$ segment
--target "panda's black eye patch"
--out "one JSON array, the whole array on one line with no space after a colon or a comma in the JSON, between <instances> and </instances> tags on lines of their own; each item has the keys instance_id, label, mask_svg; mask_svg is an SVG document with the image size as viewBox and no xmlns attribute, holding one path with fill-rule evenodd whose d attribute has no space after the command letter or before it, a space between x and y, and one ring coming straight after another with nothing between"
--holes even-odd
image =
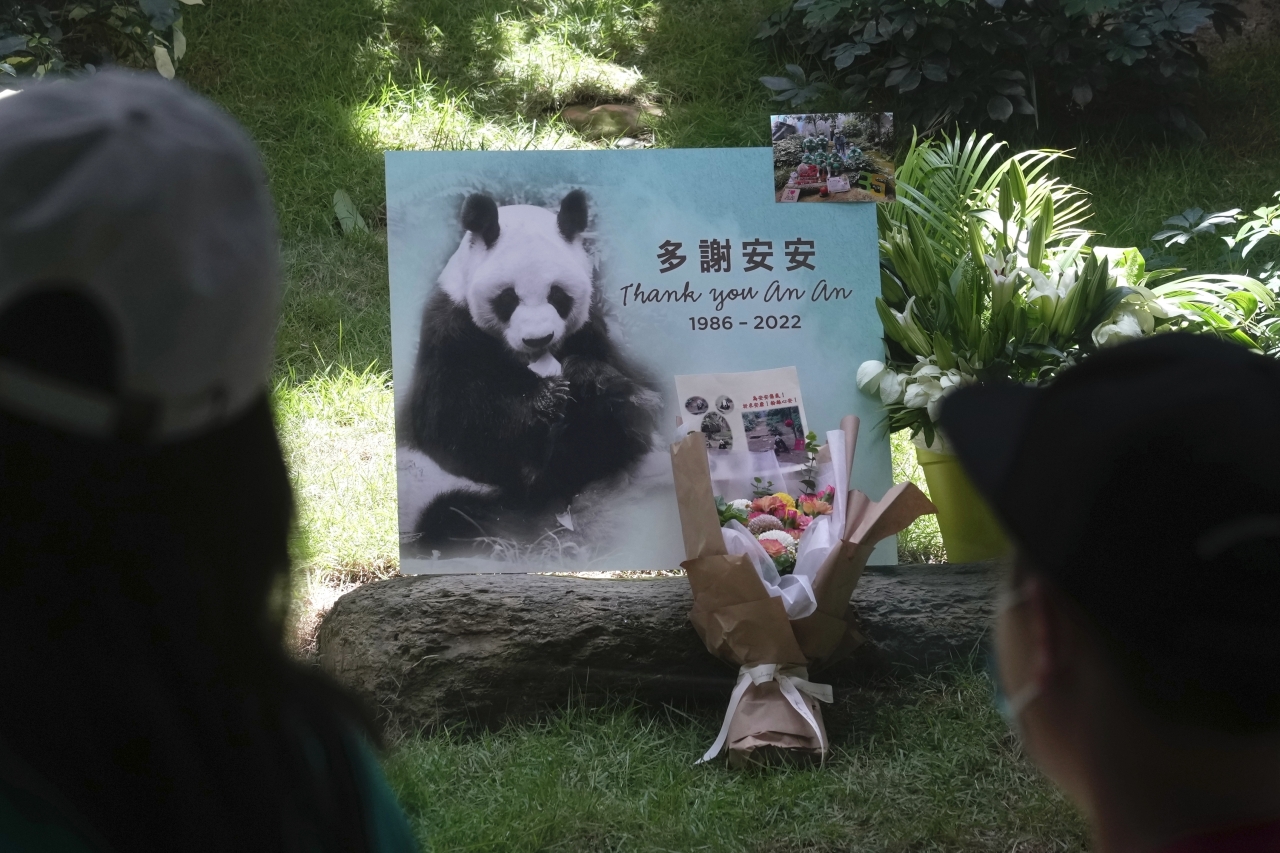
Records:
<instances>
[{"instance_id":1,"label":"panda's black eye patch","mask_svg":"<svg viewBox=\"0 0 1280 853\"><path fill-rule=\"evenodd\" d=\"M501 322L507 323L520 303L519 297L514 288L508 286L496 297L491 301L491 307L495 315Z\"/></svg>"},{"instance_id":2,"label":"panda's black eye patch","mask_svg":"<svg viewBox=\"0 0 1280 853\"><path fill-rule=\"evenodd\" d=\"M565 319L571 311L574 305L574 299L563 288L558 285L553 285L550 289L548 297L548 301L555 309L561 318Z\"/></svg>"}]
</instances>

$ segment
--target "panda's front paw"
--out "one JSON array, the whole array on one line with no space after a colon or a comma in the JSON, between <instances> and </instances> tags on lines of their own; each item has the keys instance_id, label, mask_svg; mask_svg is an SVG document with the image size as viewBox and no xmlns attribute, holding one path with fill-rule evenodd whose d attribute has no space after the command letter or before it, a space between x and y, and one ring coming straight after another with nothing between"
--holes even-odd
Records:
<instances>
[{"instance_id":1,"label":"panda's front paw","mask_svg":"<svg viewBox=\"0 0 1280 853\"><path fill-rule=\"evenodd\" d=\"M570 397L570 388L569 381L562 376L551 376L544 379L534 402L534 410L538 415L547 420L555 420L562 414Z\"/></svg>"}]
</instances>

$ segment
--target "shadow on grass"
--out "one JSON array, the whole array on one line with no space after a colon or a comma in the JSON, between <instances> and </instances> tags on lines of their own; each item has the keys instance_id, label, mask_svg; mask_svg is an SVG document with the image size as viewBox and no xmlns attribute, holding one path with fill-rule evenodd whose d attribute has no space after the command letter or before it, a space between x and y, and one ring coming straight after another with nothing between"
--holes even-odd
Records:
<instances>
[{"instance_id":1,"label":"shadow on grass","mask_svg":"<svg viewBox=\"0 0 1280 853\"><path fill-rule=\"evenodd\" d=\"M834 753L822 767L787 767L729 771L722 762L694 766L718 729L719 715L709 710L692 713L615 704L604 708L573 707L540 722L509 726L494 732L446 731L397 743L387 762L388 775L428 849L542 850L546 849L743 850L898 850L1085 849L1081 819L1028 765L991 707L986 679L964 667L942 673L845 693L841 701L860 709L854 732L833 733Z\"/></svg>"}]
</instances>

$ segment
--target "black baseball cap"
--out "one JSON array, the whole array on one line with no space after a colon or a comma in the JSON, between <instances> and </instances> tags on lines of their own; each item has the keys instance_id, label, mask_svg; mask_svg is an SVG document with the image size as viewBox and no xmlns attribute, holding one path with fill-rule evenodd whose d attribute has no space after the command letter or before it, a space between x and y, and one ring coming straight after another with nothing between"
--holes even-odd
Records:
<instances>
[{"instance_id":1,"label":"black baseball cap","mask_svg":"<svg viewBox=\"0 0 1280 853\"><path fill-rule=\"evenodd\" d=\"M1239 711L1242 681L1254 685L1252 706L1243 723L1280 721L1280 688L1272 688L1280 658L1280 434L1280 362L1209 335L1169 333L1102 350L1067 370L1045 388L989 383L960 389L943 402L939 424L978 491L984 496L1025 561L1050 575L1145 672L1151 690L1174 704L1216 704L1216 718ZM1254 683L1262 671L1269 682Z\"/></svg>"}]
</instances>

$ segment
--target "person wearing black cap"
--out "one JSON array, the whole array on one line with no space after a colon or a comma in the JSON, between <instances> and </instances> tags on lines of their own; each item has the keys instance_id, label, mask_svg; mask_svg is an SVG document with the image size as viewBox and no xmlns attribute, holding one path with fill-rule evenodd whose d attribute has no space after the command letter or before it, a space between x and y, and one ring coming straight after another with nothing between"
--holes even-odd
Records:
<instances>
[{"instance_id":1,"label":"person wearing black cap","mask_svg":"<svg viewBox=\"0 0 1280 853\"><path fill-rule=\"evenodd\" d=\"M417 846L369 748L372 736L360 710L324 678L292 661L282 646L294 504L267 394L280 300L277 235L263 171L251 142L229 117L176 84L122 72L103 72L83 82L35 84L0 104L0 537L0 851L412 851Z\"/></svg>"},{"instance_id":2,"label":"person wearing black cap","mask_svg":"<svg viewBox=\"0 0 1280 853\"><path fill-rule=\"evenodd\" d=\"M1097 853L1184 853L1280 851L1280 456L1275 450L1280 421L1280 363L1209 336L1166 334L1097 352L1044 389L983 384L959 390L944 402L939 423L970 477L1014 542L1010 578L1001 599L995 638L997 689L1004 710L1032 758L1089 819Z\"/></svg>"}]
</instances>

